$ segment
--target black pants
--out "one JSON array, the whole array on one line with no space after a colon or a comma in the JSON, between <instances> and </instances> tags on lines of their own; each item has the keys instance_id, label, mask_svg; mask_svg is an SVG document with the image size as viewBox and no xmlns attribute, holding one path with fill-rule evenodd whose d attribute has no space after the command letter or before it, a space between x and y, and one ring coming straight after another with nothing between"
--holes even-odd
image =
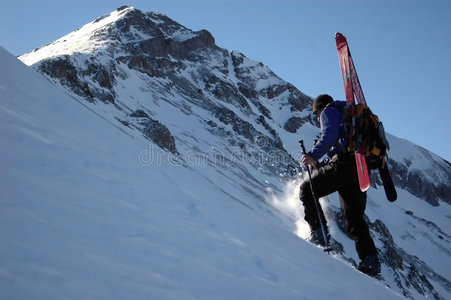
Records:
<instances>
[{"instance_id":1,"label":"black pants","mask_svg":"<svg viewBox=\"0 0 451 300\"><path fill-rule=\"evenodd\" d=\"M340 160L336 159L329 163L312 174L312 182L315 194L318 199L334 192L338 190L343 220L346 229L349 235L353 237L356 249L360 259L377 254L377 250L370 235L368 226L364 219L364 213L366 206L366 192L361 192L354 158L349 157L344 160ZM312 230L319 228L320 224L308 179L302 183L300 190L300 199L304 206L305 218ZM322 209L320 207L320 212L324 225L326 222Z\"/></svg>"}]
</instances>

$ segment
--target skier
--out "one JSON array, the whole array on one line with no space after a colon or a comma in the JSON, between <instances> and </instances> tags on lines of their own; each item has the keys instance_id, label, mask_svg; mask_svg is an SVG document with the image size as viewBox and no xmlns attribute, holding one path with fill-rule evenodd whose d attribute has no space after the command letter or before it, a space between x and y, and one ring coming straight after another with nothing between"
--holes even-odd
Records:
<instances>
[{"instance_id":1,"label":"skier","mask_svg":"<svg viewBox=\"0 0 451 300\"><path fill-rule=\"evenodd\" d=\"M311 177L312 186L307 178L300 187L300 199L304 206L305 218L311 229L311 241L322 246L328 245L330 236L325 225L326 235L322 232L319 214L323 225L327 223L320 205L318 205L319 212L317 212L310 185L314 190L317 199L338 191L344 225L349 235L353 237L358 255L361 260L358 267L361 272L374 276L380 273L380 263L377 256L377 250L370 234L368 226L364 219L364 212L366 205L366 192L361 192L356 167L354 153L347 152L347 142L344 130L342 113L336 106L345 107L346 101L334 101L331 96L324 94L314 99L313 106L313 111L321 125L321 136L311 151L302 157L301 162L306 166L317 170ZM326 153L330 157L319 164L318 160ZM329 240L324 241L324 237Z\"/></svg>"}]
</instances>

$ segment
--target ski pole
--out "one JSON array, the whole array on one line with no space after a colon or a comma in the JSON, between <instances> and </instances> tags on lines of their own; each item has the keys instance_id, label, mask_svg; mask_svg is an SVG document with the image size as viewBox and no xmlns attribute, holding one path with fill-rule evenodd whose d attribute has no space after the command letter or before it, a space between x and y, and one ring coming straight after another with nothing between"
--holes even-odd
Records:
<instances>
[{"instance_id":1,"label":"ski pole","mask_svg":"<svg viewBox=\"0 0 451 300\"><path fill-rule=\"evenodd\" d=\"M307 168L309 179L310 188L312 193L313 201L314 199L315 206L320 223L322 233L325 243L325 247L324 251L329 252L333 249L329 248L329 244L326 233L325 226L323 222L321 217L320 210L319 202L315 194L311 178L311 172L309 167L307 165ZM303 155L307 155L306 154L305 148L303 140L299 140L299 141Z\"/></svg>"}]
</instances>

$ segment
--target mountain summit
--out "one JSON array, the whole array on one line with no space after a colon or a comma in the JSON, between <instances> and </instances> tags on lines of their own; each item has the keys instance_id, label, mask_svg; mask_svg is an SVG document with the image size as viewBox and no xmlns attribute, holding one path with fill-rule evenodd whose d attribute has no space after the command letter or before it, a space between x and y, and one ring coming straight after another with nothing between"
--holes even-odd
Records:
<instances>
[{"instance_id":1,"label":"mountain summit","mask_svg":"<svg viewBox=\"0 0 451 300\"><path fill-rule=\"evenodd\" d=\"M159 180L162 175L179 183L167 188L168 195L183 195L182 202L192 197L197 200L186 205L187 215L183 214L183 218L211 224L200 211L211 198L228 199L246 211L246 216L256 215L303 236L303 217L297 197L302 171L299 161L301 154L297 140L301 137L309 147L320 131L311 111L312 99L279 77L262 63L251 60L241 53L216 46L213 36L206 30L192 31L163 15L152 12L143 12L131 7L122 7L117 10L92 22L54 42L21 56L20 60L41 73L59 89L63 88L71 98L90 110L124 136L131 145L141 145L135 160L139 167L158 168L158 175L150 175ZM407 141L388 135L393 150L389 153L393 179L399 190L399 199L394 204L386 202L378 177L373 178L374 185L368 193L368 219L383 265L384 283L407 297L432 296L439 298L450 291L450 271L443 266L450 256L449 245L451 238L445 229L449 218L451 168L449 163L426 150ZM340 245L337 256L353 266L356 258L349 239L341 230L340 211L333 196L330 196L327 212L329 223L336 227L333 236ZM195 184L195 180L174 173L172 167L187 170L200 182L209 184L203 199L196 198L198 187L190 187L180 179ZM278 278L265 272L264 279L274 285ZM151 192L148 197L166 198L161 190L154 197ZM428 250L422 254L420 245L429 244ZM232 239L236 245L243 245L242 241ZM134 171L123 176L133 178ZM158 183L145 181L150 187ZM257 262L263 269L265 264ZM239 231L247 228L233 228Z\"/></svg>"},{"instance_id":2,"label":"mountain summit","mask_svg":"<svg viewBox=\"0 0 451 300\"><path fill-rule=\"evenodd\" d=\"M98 53L107 49L110 54L116 53L122 50L150 54L179 56L184 53L200 48L205 48L214 45L214 40L210 33L204 30L195 33L163 15L153 12L144 13L132 7L122 7L110 14L98 18L94 21L50 44L44 47L51 51L49 52L39 52L44 56L30 55L24 55L22 59L29 64L33 64L43 59L76 53ZM36 49L33 53L38 51L41 49Z\"/></svg>"},{"instance_id":3,"label":"mountain summit","mask_svg":"<svg viewBox=\"0 0 451 300\"><path fill-rule=\"evenodd\" d=\"M281 173L288 172L293 175L299 164L286 152L278 132L294 132L304 123L314 124L310 115L302 110L310 105L310 98L303 94L290 84L286 83L261 63L252 61L236 51L230 52L216 46L210 33L204 30L194 32L162 15L151 12L145 13L133 8L123 7L84 26L80 29L48 45L23 56L20 59L71 90L82 99L98 104L97 109L105 105L116 108L113 121L140 131L162 148L171 151L178 151L177 144L192 144L185 150L201 149L199 142L190 132L186 132L187 124L200 123L194 128L206 130L208 135L221 138L230 134L228 145L234 147L226 157L230 160L239 160L231 154L238 153L242 156L251 156L257 169L261 160L267 161L271 159L266 153L280 157L281 162L277 163ZM175 106L180 117L168 118L162 117L168 110L165 105ZM247 149L258 141L258 148ZM277 167L269 161L268 166ZM177 142L177 137L186 140ZM210 150L210 142L205 146Z\"/></svg>"}]
</instances>

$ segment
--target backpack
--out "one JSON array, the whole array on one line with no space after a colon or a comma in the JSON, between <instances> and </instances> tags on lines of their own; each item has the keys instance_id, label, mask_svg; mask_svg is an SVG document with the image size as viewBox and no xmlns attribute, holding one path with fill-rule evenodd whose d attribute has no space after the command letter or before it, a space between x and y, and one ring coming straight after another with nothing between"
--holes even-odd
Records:
<instances>
[{"instance_id":1,"label":"backpack","mask_svg":"<svg viewBox=\"0 0 451 300\"><path fill-rule=\"evenodd\" d=\"M386 163L385 158L390 146L386 138L384 128L382 123L379 119L377 115L373 114L368 106L364 104L357 104L349 103L343 107L331 104L336 108L343 113L343 125L348 141L348 147L344 151L351 153L356 151L360 151L363 147L368 169L384 168Z\"/></svg>"}]
</instances>

